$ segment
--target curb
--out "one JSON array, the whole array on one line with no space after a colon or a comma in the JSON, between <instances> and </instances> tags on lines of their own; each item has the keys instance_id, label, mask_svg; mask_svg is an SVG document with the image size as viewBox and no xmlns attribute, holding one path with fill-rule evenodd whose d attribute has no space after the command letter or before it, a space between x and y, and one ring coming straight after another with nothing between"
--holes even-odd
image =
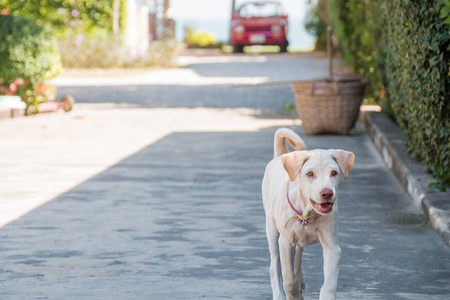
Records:
<instances>
[{"instance_id":1,"label":"curb","mask_svg":"<svg viewBox=\"0 0 450 300\"><path fill-rule=\"evenodd\" d=\"M0 108L0 120L16 118L25 116L25 109L9 108Z\"/></svg>"},{"instance_id":2,"label":"curb","mask_svg":"<svg viewBox=\"0 0 450 300\"><path fill-rule=\"evenodd\" d=\"M416 207L422 210L422 211L445 245L450 249L450 200L450 192L437 192L433 193L427 192L429 183L437 181L432 176L428 174L426 168L422 165L411 161L407 153L405 144L402 139L402 135L400 129L390 120L380 113L361 111L361 116L363 124L375 147L380 154L385 164L392 172L413 202Z\"/></svg>"}]
</instances>

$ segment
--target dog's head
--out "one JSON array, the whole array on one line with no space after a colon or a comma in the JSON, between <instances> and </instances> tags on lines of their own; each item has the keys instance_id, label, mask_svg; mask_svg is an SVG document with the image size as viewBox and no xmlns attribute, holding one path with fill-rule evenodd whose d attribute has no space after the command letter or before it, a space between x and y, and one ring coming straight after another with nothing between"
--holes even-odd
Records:
<instances>
[{"instance_id":1,"label":"dog's head","mask_svg":"<svg viewBox=\"0 0 450 300\"><path fill-rule=\"evenodd\" d=\"M300 193L303 200L307 206L311 205L316 212L320 214L326 214L331 211L336 198L336 190L339 180L340 173L347 179L348 173L354 162L354 153L342 150L313 150L311 151L295 151L281 156L282 163L289 176L290 181L299 180L300 186Z\"/></svg>"}]
</instances>

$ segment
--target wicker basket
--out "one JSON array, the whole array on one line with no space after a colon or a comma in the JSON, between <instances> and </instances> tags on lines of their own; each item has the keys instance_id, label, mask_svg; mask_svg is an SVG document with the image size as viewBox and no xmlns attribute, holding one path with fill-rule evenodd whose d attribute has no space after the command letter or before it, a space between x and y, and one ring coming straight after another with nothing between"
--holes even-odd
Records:
<instances>
[{"instance_id":1,"label":"wicker basket","mask_svg":"<svg viewBox=\"0 0 450 300\"><path fill-rule=\"evenodd\" d=\"M295 99L298 114L306 131L310 134L330 133L335 134L347 135L356 123L364 93L366 82L364 78L357 76L334 76L318 80L312 81L292 82L292 88Z\"/></svg>"}]
</instances>

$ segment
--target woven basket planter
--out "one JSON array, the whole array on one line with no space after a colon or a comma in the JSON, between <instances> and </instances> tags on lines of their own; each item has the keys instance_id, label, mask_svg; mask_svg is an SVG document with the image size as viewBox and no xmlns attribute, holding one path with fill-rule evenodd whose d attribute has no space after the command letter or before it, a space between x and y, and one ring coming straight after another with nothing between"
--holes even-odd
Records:
<instances>
[{"instance_id":1,"label":"woven basket planter","mask_svg":"<svg viewBox=\"0 0 450 300\"><path fill-rule=\"evenodd\" d=\"M340 77L335 76L313 81L292 82L292 89L295 99L297 112L307 133L312 134L334 134L347 135L354 126L358 117L361 103L363 99L366 82L364 78L357 76L348 76Z\"/></svg>"}]
</instances>

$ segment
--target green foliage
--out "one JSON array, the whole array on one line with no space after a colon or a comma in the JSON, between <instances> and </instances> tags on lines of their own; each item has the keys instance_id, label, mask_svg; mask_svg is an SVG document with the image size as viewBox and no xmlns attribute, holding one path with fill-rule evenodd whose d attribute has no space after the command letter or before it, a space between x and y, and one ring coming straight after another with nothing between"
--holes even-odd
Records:
<instances>
[{"instance_id":1,"label":"green foliage","mask_svg":"<svg viewBox=\"0 0 450 300\"><path fill-rule=\"evenodd\" d=\"M59 44L61 51L62 62L65 68L99 68L118 67L122 65L122 59L125 55L124 50L121 46L120 39L102 30L92 32L88 35L83 33L83 31L71 30L67 30Z\"/></svg>"},{"instance_id":2,"label":"green foliage","mask_svg":"<svg viewBox=\"0 0 450 300\"><path fill-rule=\"evenodd\" d=\"M439 12L440 12L440 18L443 19L444 19L444 24L449 25L450 25L450 0L441 0Z\"/></svg>"},{"instance_id":3,"label":"green foliage","mask_svg":"<svg viewBox=\"0 0 450 300\"><path fill-rule=\"evenodd\" d=\"M388 115L394 118L403 131L410 156L420 161L424 161L439 182L431 187L439 188L443 184L450 184L450 0L419 0L383 1L367 0L317 0L317 5L323 5L316 15L321 21L333 28L344 63L352 67L354 71L363 75L368 79L366 94L367 99L380 104Z\"/></svg>"},{"instance_id":4,"label":"green foliage","mask_svg":"<svg viewBox=\"0 0 450 300\"><path fill-rule=\"evenodd\" d=\"M367 78L368 82L366 90L366 101L373 102L379 102L383 100L384 92L383 77L385 73L384 66L384 51L383 26L380 26L380 21L383 20L381 7L384 5L372 0L356 0L344 1L340 0L340 5L345 6L346 12L339 15L339 19L342 24L342 31L341 36L347 37L342 39L342 45L340 45L345 58L346 63L353 66L355 72L363 75Z\"/></svg>"},{"instance_id":5,"label":"green foliage","mask_svg":"<svg viewBox=\"0 0 450 300\"><path fill-rule=\"evenodd\" d=\"M391 2L386 5L384 11L387 20L386 25L386 73L388 81L387 88L388 96L391 100L398 124L403 129L409 153L416 159L425 161L431 172L438 176L445 184L450 184L450 78L448 74L450 63L450 32L440 17L440 4L436 1L405 0L400 2Z\"/></svg>"},{"instance_id":6,"label":"green foliage","mask_svg":"<svg viewBox=\"0 0 450 300\"><path fill-rule=\"evenodd\" d=\"M171 39L163 41L153 41L150 46L149 51L143 55L137 56L130 55L122 45L120 38L108 33L103 30L97 30L88 35L75 31L66 31L64 38L60 43L61 54L63 65L69 68L109 68L132 67L154 67L152 66L167 67L172 66L178 44L175 40Z\"/></svg>"},{"instance_id":7,"label":"green foliage","mask_svg":"<svg viewBox=\"0 0 450 300\"><path fill-rule=\"evenodd\" d=\"M112 24L113 6L114 0L17 0L0 0L0 7L8 10L9 14L28 18L35 21L36 25L51 25L51 27L62 34L67 28L80 28L86 33L99 28L112 32ZM119 28L123 31L126 18L126 0L120 0Z\"/></svg>"},{"instance_id":8,"label":"green foliage","mask_svg":"<svg viewBox=\"0 0 450 300\"><path fill-rule=\"evenodd\" d=\"M0 7L7 9L10 15L23 16L33 20L38 24L44 25L54 32L59 41L59 47L64 67L75 68L95 68L168 66L172 65L177 45L174 39L162 42L153 42L148 53L138 56L132 56L125 50L123 35L125 31L127 0L38 0L33 1L25 0L0 0ZM119 34L115 35L113 31L114 1L119 1Z\"/></svg>"},{"instance_id":9,"label":"green foliage","mask_svg":"<svg viewBox=\"0 0 450 300\"><path fill-rule=\"evenodd\" d=\"M317 2L310 0L308 1L309 9L306 16L305 24L305 28L308 33L316 37L315 46L315 50L325 51L327 46L326 31L329 24L327 13L328 2L324 0L318 0Z\"/></svg>"},{"instance_id":10,"label":"green foliage","mask_svg":"<svg viewBox=\"0 0 450 300\"><path fill-rule=\"evenodd\" d=\"M287 103L284 105L284 109L282 109L286 112L296 111L295 110L295 106L291 103Z\"/></svg>"},{"instance_id":11,"label":"green foliage","mask_svg":"<svg viewBox=\"0 0 450 300\"><path fill-rule=\"evenodd\" d=\"M326 49L326 27L330 25L333 29L334 35L337 39L337 46L345 64L353 67L354 72L366 76L368 83L366 88L365 103L380 103L384 101L384 53L383 26L379 26L383 19L382 4L376 1L370 0L319 0L309 3L316 3L310 9L305 27L311 33L317 35L316 48L322 50Z\"/></svg>"},{"instance_id":12,"label":"green foliage","mask_svg":"<svg viewBox=\"0 0 450 300\"><path fill-rule=\"evenodd\" d=\"M214 35L204 32L200 32L195 30L189 26L185 26L184 29L184 42L191 48L219 48L221 47L225 44L221 42L218 43L214 41Z\"/></svg>"},{"instance_id":13,"label":"green foliage","mask_svg":"<svg viewBox=\"0 0 450 300\"><path fill-rule=\"evenodd\" d=\"M210 46L214 44L214 36L211 34L199 32L194 32L188 39L188 45L191 47L206 47Z\"/></svg>"},{"instance_id":14,"label":"green foliage","mask_svg":"<svg viewBox=\"0 0 450 300\"><path fill-rule=\"evenodd\" d=\"M441 182L433 182L428 185L428 192L435 192L437 190L441 192L446 192L446 186Z\"/></svg>"},{"instance_id":15,"label":"green foliage","mask_svg":"<svg viewBox=\"0 0 450 300\"><path fill-rule=\"evenodd\" d=\"M42 85L49 79L57 75L61 68L61 63L56 40L53 38L52 34L41 26L37 26L33 21L23 18L7 15L0 15L0 59L1 63L0 68L0 89L9 90L14 84L14 90L17 86L17 92L29 106L34 106L43 101L44 97L42 89L36 89Z\"/></svg>"}]
</instances>

